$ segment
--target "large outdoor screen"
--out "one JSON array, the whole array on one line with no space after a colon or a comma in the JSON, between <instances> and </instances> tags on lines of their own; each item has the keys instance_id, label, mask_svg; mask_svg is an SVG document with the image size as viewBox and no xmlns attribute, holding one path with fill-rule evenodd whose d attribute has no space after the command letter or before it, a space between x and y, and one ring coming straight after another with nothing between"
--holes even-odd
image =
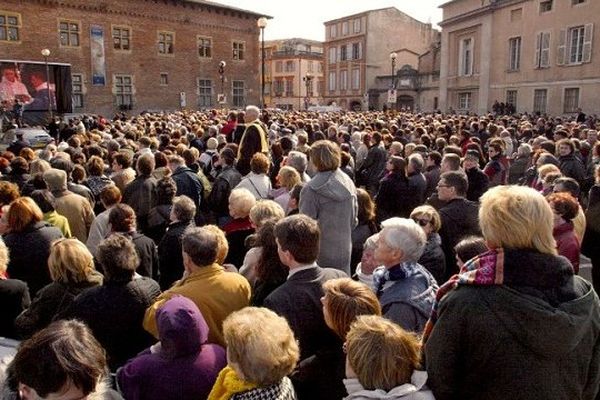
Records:
<instances>
[{"instance_id":1,"label":"large outdoor screen","mask_svg":"<svg viewBox=\"0 0 600 400\"><path fill-rule=\"evenodd\" d=\"M33 111L38 112L48 111L51 105L52 110L58 113L72 113L71 80L71 67L67 65L48 64L48 72L44 63L39 63L15 61L0 61L0 101L5 108L12 109L17 100L22 103L25 112Z\"/></svg>"}]
</instances>

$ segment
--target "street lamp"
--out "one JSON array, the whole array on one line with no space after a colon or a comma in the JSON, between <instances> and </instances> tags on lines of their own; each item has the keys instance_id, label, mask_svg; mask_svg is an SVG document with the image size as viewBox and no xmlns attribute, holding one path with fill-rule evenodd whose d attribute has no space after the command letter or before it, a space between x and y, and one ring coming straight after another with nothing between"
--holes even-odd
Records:
<instances>
[{"instance_id":1,"label":"street lamp","mask_svg":"<svg viewBox=\"0 0 600 400\"><path fill-rule=\"evenodd\" d=\"M264 30L267 25L267 17L262 17L258 19L257 24L261 31L261 109L264 108L265 80L265 49Z\"/></svg>"},{"instance_id":2,"label":"street lamp","mask_svg":"<svg viewBox=\"0 0 600 400\"><path fill-rule=\"evenodd\" d=\"M313 78L314 78L310 72L307 72L305 76L303 78L304 81L306 86L306 90L305 107L308 111L309 102L310 104L310 99L312 96L311 83Z\"/></svg>"},{"instance_id":3,"label":"street lamp","mask_svg":"<svg viewBox=\"0 0 600 400\"><path fill-rule=\"evenodd\" d=\"M45 48L41 50L41 53L45 60L46 78L47 89L48 103L48 109L50 116L50 120L53 120L52 102L51 98L50 85L50 81L49 77L50 77L49 71L48 58L50 56L51 52L49 49Z\"/></svg>"},{"instance_id":4,"label":"street lamp","mask_svg":"<svg viewBox=\"0 0 600 400\"><path fill-rule=\"evenodd\" d=\"M394 89L396 88L395 77L395 70L397 54L396 52L392 52L390 55L391 65L391 73L392 79L391 88Z\"/></svg>"},{"instance_id":5,"label":"street lamp","mask_svg":"<svg viewBox=\"0 0 600 400\"><path fill-rule=\"evenodd\" d=\"M225 72L226 62L224 61L220 61L218 65L218 72L220 76L221 84L221 94L222 98L221 103L225 105L226 100L224 99L226 99L224 91L224 86Z\"/></svg>"}]
</instances>

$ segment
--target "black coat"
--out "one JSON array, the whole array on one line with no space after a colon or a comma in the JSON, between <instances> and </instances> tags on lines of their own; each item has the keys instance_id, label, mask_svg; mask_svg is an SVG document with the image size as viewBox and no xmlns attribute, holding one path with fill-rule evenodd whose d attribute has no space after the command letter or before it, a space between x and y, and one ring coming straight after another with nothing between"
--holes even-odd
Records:
<instances>
[{"instance_id":1,"label":"black coat","mask_svg":"<svg viewBox=\"0 0 600 400\"><path fill-rule=\"evenodd\" d=\"M417 262L424 267L432 274L439 286L440 286L444 283L446 264L445 256L441 244L441 239L438 233L431 233L428 237L422 256Z\"/></svg>"},{"instance_id":2,"label":"black coat","mask_svg":"<svg viewBox=\"0 0 600 400\"><path fill-rule=\"evenodd\" d=\"M425 196L427 188L427 182L425 177L422 173L419 172L408 175L409 186L409 190L411 195L409 198L409 203L407 206L411 213L413 209L421 205L425 202L426 197Z\"/></svg>"},{"instance_id":3,"label":"black coat","mask_svg":"<svg viewBox=\"0 0 600 400\"><path fill-rule=\"evenodd\" d=\"M200 180L196 174L188 167L181 166L172 173L171 177L175 182L177 187L177 191L176 195L179 196L184 195L190 198L196 206L197 211L200 206L204 189Z\"/></svg>"},{"instance_id":4,"label":"black coat","mask_svg":"<svg viewBox=\"0 0 600 400\"><path fill-rule=\"evenodd\" d=\"M123 202L133 208L136 214L138 227L143 233L147 227L147 220L149 212L156 204L156 193L157 179L151 176L138 176L130 183L126 187L123 194Z\"/></svg>"},{"instance_id":5,"label":"black coat","mask_svg":"<svg viewBox=\"0 0 600 400\"><path fill-rule=\"evenodd\" d=\"M329 400L340 399L345 396L345 389L342 380L344 376L344 358L341 350L342 342L325 324L321 301L323 294L322 284L331 279L346 277L345 273L336 269L315 267L297 272L265 299L264 306L285 317L299 342L301 354L297 368L291 377L298 395L299 400Z\"/></svg>"},{"instance_id":6,"label":"black coat","mask_svg":"<svg viewBox=\"0 0 600 400\"><path fill-rule=\"evenodd\" d=\"M24 310L29 307L30 301L29 291L26 283L16 279L0 279L0 303L2 306L2 310L0 313L0 337L17 338L14 325L16 317Z\"/></svg>"},{"instance_id":7,"label":"black coat","mask_svg":"<svg viewBox=\"0 0 600 400\"><path fill-rule=\"evenodd\" d=\"M487 175L479 168L475 167L465 171L468 179L467 199L474 202L478 202L481 196L488 190L489 184L489 179Z\"/></svg>"},{"instance_id":8,"label":"black coat","mask_svg":"<svg viewBox=\"0 0 600 400\"><path fill-rule=\"evenodd\" d=\"M219 216L229 216L228 205L228 200L232 190L239 184L242 178L241 174L232 166L228 166L223 168L216 178L209 196L209 204L211 209Z\"/></svg>"},{"instance_id":9,"label":"black coat","mask_svg":"<svg viewBox=\"0 0 600 400\"><path fill-rule=\"evenodd\" d=\"M52 242L63 237L61 231L57 228L45 222L41 221L30 225L21 232L10 232L3 238L9 250L10 256L7 272L11 278L25 281L29 287L30 295L34 298L39 290L51 282L47 262L50 252L50 247Z\"/></svg>"},{"instance_id":10,"label":"black coat","mask_svg":"<svg viewBox=\"0 0 600 400\"><path fill-rule=\"evenodd\" d=\"M169 225L166 232L158 246L158 252L160 271L160 278L159 282L162 290L167 290L176 281L181 279L184 271L181 240L185 230L192 224L188 221L186 222L176 222Z\"/></svg>"},{"instance_id":11,"label":"black coat","mask_svg":"<svg viewBox=\"0 0 600 400\"><path fill-rule=\"evenodd\" d=\"M147 308L153 304L160 291L158 283L146 277L142 277L128 282L106 282L103 286L87 289L75 298L69 309L65 314L65 318L76 318L86 323L91 329L95 337L106 350L109 366L112 372L123 365L126 361L154 343L154 337L143 329L143 319Z\"/></svg>"},{"instance_id":12,"label":"black coat","mask_svg":"<svg viewBox=\"0 0 600 400\"><path fill-rule=\"evenodd\" d=\"M160 272L157 247L152 239L138 232L132 232L130 235L137 252L140 259L140 263L136 271L140 275L151 278L158 281Z\"/></svg>"},{"instance_id":13,"label":"black coat","mask_svg":"<svg viewBox=\"0 0 600 400\"><path fill-rule=\"evenodd\" d=\"M563 156L559 157L560 167L561 172L567 177L575 179L580 185L584 182L586 174L584 165L582 161L577 157L573 153L567 156Z\"/></svg>"},{"instance_id":14,"label":"black coat","mask_svg":"<svg viewBox=\"0 0 600 400\"><path fill-rule=\"evenodd\" d=\"M442 225L439 233L442 240L442 248L444 252L446 261L446 270L444 282L451 276L459 271L455 261L455 255L454 248L457 243L465 237L473 235L481 235L478 218L479 207L477 203L468 200L464 198L456 198L451 200L443 207L439 211L441 219Z\"/></svg>"},{"instance_id":15,"label":"black coat","mask_svg":"<svg viewBox=\"0 0 600 400\"><path fill-rule=\"evenodd\" d=\"M410 208L412 203L410 198L411 194L408 178L401 173L390 173L381 180L378 193L375 199L376 204L377 216L378 222L392 217L403 217L407 218L412 210Z\"/></svg>"}]
</instances>

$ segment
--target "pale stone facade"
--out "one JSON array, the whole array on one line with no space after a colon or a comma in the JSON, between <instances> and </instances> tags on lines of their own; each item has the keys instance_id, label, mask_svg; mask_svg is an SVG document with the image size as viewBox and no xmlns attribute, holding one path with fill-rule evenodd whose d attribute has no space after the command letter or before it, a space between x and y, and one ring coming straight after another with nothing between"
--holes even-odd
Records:
<instances>
[{"instance_id":1,"label":"pale stone facade","mask_svg":"<svg viewBox=\"0 0 600 400\"><path fill-rule=\"evenodd\" d=\"M265 102L267 106L284 109L304 110L309 106L322 104L323 78L323 43L306 39L295 38L291 39L275 40L265 42L266 76L267 84Z\"/></svg>"},{"instance_id":2,"label":"pale stone facade","mask_svg":"<svg viewBox=\"0 0 600 400\"><path fill-rule=\"evenodd\" d=\"M600 90L600 47L594 35L600 25L600 0L453 0L442 5L443 13L442 29L440 87L440 109L483 113L491 111L495 101L513 104L517 112L524 112L557 115L571 115L580 107L587 113L597 113L600 108L600 98L596 95Z\"/></svg>"},{"instance_id":3,"label":"pale stone facade","mask_svg":"<svg viewBox=\"0 0 600 400\"><path fill-rule=\"evenodd\" d=\"M381 9L368 11L325 22L326 38L324 45L325 75L325 92L324 101L328 104L334 103L345 109L380 108L387 100L387 88L380 88L382 75L392 76L390 53L397 51L396 70L405 65L417 67L419 55L427 51L438 33L431 25L416 20L393 7Z\"/></svg>"}]
</instances>

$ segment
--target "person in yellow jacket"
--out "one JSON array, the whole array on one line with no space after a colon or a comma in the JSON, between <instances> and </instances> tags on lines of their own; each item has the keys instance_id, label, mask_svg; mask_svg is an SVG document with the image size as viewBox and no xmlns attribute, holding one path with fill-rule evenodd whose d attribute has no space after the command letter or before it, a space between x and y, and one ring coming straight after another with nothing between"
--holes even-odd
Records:
<instances>
[{"instance_id":1,"label":"person in yellow jacket","mask_svg":"<svg viewBox=\"0 0 600 400\"><path fill-rule=\"evenodd\" d=\"M223 345L225 344L222 327L223 322L231 313L249 305L251 292L250 285L244 277L236 273L227 272L223 267L216 262L219 249L217 233L204 227L195 227L186 232L182 238L183 260L185 272L183 278L157 298L156 302L146 310L144 321L144 328L158 338L158 333L155 316L158 309L174 295L182 295L190 299L197 305L205 319L210 331L208 342Z\"/></svg>"},{"instance_id":2,"label":"person in yellow jacket","mask_svg":"<svg viewBox=\"0 0 600 400\"><path fill-rule=\"evenodd\" d=\"M246 128L240 140L237 163L236 167L242 176L247 175L250 171L250 162L255 153L262 153L268 156L269 154L268 137L266 129L259 120L260 112L258 107L251 105L246 107L245 116Z\"/></svg>"}]
</instances>

